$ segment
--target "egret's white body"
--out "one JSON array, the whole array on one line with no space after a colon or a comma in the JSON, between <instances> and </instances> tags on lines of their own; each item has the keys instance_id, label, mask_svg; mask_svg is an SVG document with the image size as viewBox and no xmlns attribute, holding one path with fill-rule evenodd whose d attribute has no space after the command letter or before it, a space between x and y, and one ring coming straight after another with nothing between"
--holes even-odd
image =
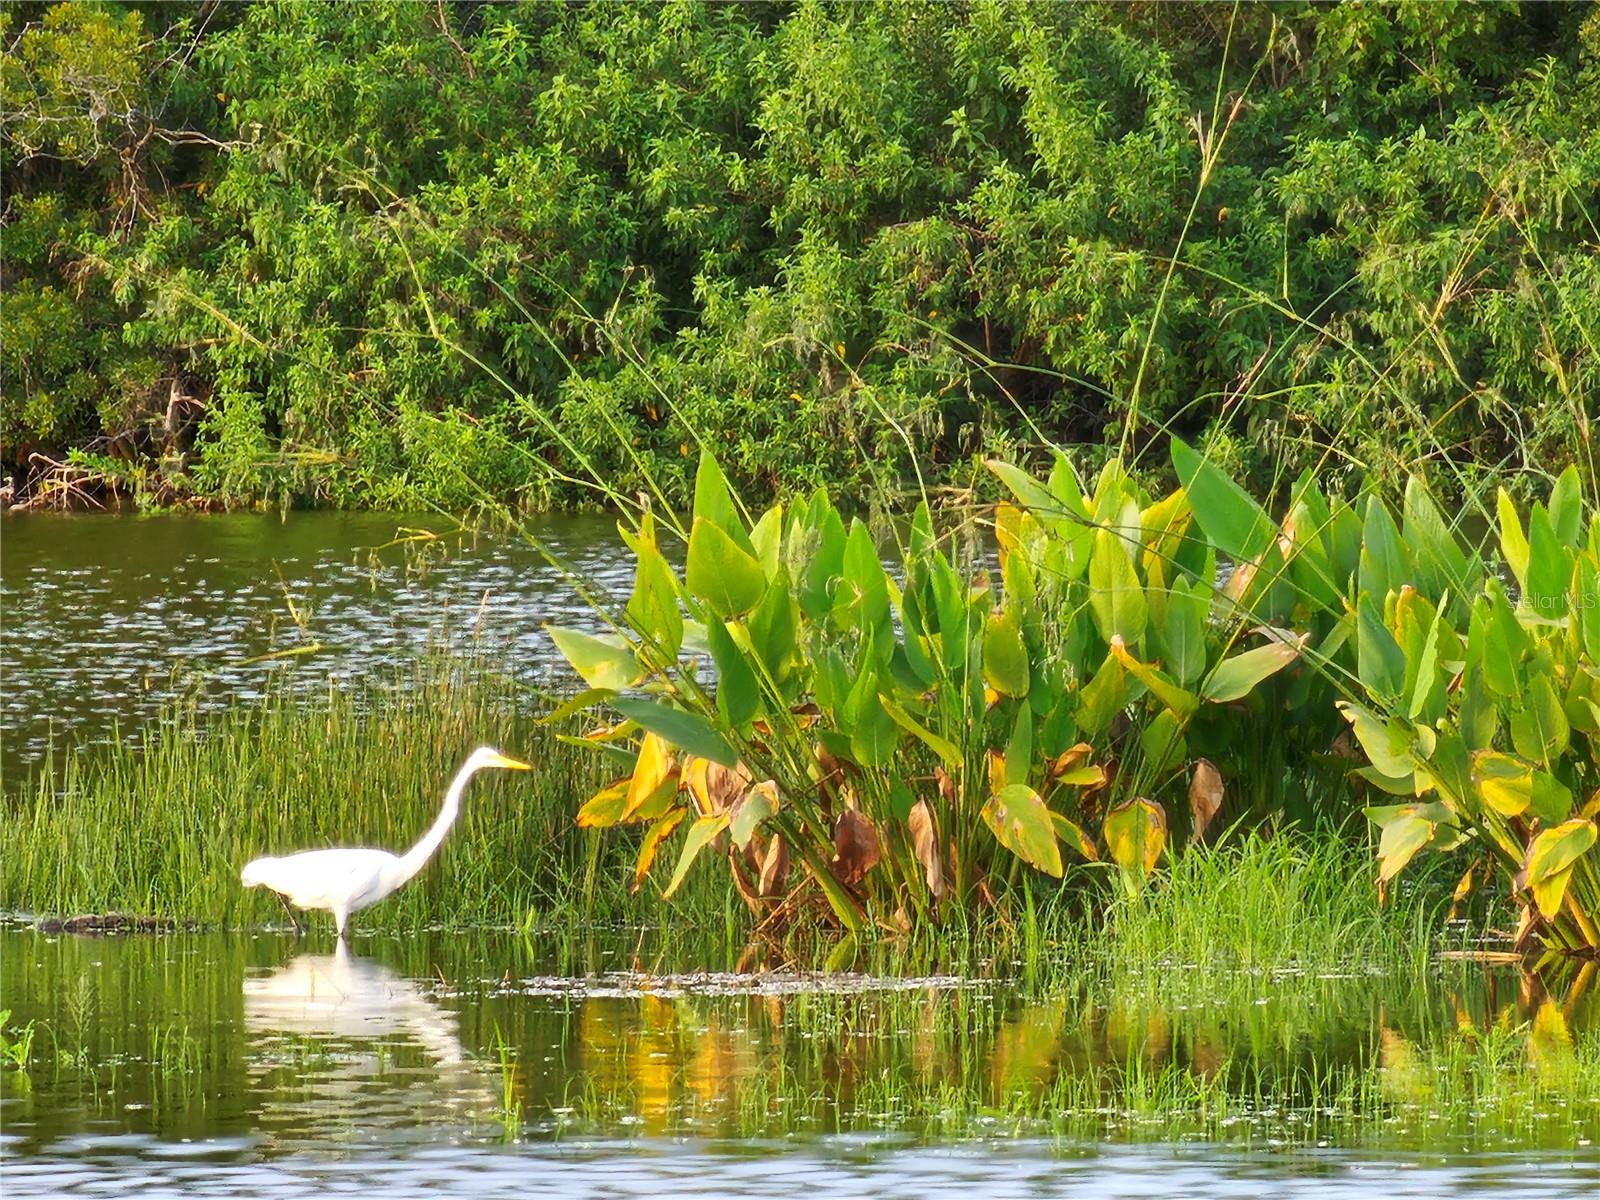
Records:
<instances>
[{"instance_id":1,"label":"egret's white body","mask_svg":"<svg viewBox=\"0 0 1600 1200\"><path fill-rule=\"evenodd\" d=\"M450 784L440 814L426 834L403 856L372 848L341 848L307 851L281 857L260 857L244 865L240 881L246 886L267 886L300 909L320 909L332 912L341 939L350 915L387 897L416 875L435 853L458 816L461 797L470 779L480 770L491 767L518 770L530 769L528 764L510 758L491 747L480 747L468 758Z\"/></svg>"}]
</instances>

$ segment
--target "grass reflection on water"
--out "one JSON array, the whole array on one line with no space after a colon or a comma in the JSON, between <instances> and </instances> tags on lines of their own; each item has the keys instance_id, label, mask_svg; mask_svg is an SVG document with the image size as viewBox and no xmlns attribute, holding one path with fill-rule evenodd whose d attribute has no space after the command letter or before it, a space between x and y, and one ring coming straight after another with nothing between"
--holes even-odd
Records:
<instances>
[{"instance_id":1,"label":"grass reflection on water","mask_svg":"<svg viewBox=\"0 0 1600 1200\"><path fill-rule=\"evenodd\" d=\"M869 970L841 981L802 973L717 975L737 950L643 949L637 933L545 942L492 934L358 942L354 954L329 954L273 936L203 934L123 939L51 938L18 928L2 932L9 1024L35 1029L26 1069L3 1072L9 1154L55 1153L87 1135L149 1135L167 1142L239 1139L254 1158L460 1144L624 1136L763 1139L888 1132L929 1139L1051 1138L1142 1142L1204 1140L1259 1147L1332 1145L1459 1154L1521 1148L1584 1156L1600 1138L1600 1033L1590 967L1557 979L1461 962L1388 972L1231 976L1208 1003L1188 984L1181 1003L1113 986L1103 968L1057 964L1028 989L996 976L903 978Z\"/></svg>"}]
</instances>

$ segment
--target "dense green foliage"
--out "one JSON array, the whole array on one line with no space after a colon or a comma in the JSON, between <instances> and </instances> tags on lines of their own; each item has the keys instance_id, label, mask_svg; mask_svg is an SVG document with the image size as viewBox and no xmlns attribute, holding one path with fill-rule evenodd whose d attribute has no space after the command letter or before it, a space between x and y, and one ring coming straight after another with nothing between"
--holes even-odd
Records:
<instances>
[{"instance_id":1,"label":"dense green foliage","mask_svg":"<svg viewBox=\"0 0 1600 1200\"><path fill-rule=\"evenodd\" d=\"M1600 519L1586 519L1575 470L1559 478L1547 501L1534 503L1526 527L1505 491L1499 495L1499 553L1515 586L1514 596L1439 524L1423 538L1384 537L1384 521L1370 522L1361 564L1362 595L1353 606L1362 700L1341 705L1371 765L1365 777L1402 801L1367 810L1382 827L1380 880L1392 877L1423 849L1451 851L1465 845L1521 894L1520 942L1538 928L1553 945L1600 954L1600 853L1594 850L1600 813ZM1471 864L1461 886L1464 894L1482 863Z\"/></svg>"},{"instance_id":2,"label":"dense green foliage","mask_svg":"<svg viewBox=\"0 0 1600 1200\"><path fill-rule=\"evenodd\" d=\"M967 4L634 5L320 4L6 4L4 30L3 452L23 491L41 484L39 453L117 475L146 495L457 507L489 494L535 505L580 501L591 472L628 492L650 472L685 500L696 435L715 436L730 476L748 494L911 478L971 482L974 456L1049 439L1138 451L1174 428L1265 489L1272 469L1326 460L1352 477L1394 479L1440 451L1469 469L1595 465L1592 424L1600 270L1594 215L1600 167L1600 16L1583 4L1058 5L974 1Z\"/></svg>"},{"instance_id":3,"label":"dense green foliage","mask_svg":"<svg viewBox=\"0 0 1600 1200\"><path fill-rule=\"evenodd\" d=\"M677 855L669 896L701 853L715 845L754 913L779 919L813 897L853 931L873 920L907 927L940 907L990 904L1025 863L1058 878L1073 859L1114 866L1128 893L1136 895L1168 847L1170 826L1198 841L1227 801L1229 821L1273 817L1339 823L1337 775L1306 796L1338 725L1325 679L1297 659L1314 632L1324 657L1346 640L1340 624L1298 600L1266 514L1179 440L1173 458L1188 487L1158 499L1137 488L1114 458L1086 492L1063 456L1044 482L996 459L988 464L1026 508L1003 503L996 513L998 580L967 525L937 531L927 505L920 504L890 570L863 521L846 524L824 491L747 523L713 455L701 457L682 579L659 550L650 513L624 534L637 555L636 584L615 633L551 627L550 636L589 688L561 710L607 705L625 717L591 736L629 746L626 775L597 793L577 814L580 825L650 824L637 861L641 881L664 846ZM1315 528L1300 537L1327 579L1354 572L1354 541L1329 557ZM1218 585L1219 549L1244 564ZM706 658L715 666L714 696L702 673ZM1304 484L1300 503L1327 504Z\"/></svg>"}]
</instances>

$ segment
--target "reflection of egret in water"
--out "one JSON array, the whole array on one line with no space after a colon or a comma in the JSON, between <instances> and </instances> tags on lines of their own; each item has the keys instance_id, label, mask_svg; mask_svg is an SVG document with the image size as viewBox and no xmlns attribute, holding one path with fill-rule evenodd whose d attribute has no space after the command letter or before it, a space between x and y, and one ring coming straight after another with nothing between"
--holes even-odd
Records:
<instances>
[{"instance_id":1,"label":"reflection of egret in water","mask_svg":"<svg viewBox=\"0 0 1600 1200\"><path fill-rule=\"evenodd\" d=\"M457 1016L426 996L416 982L402 977L373 959L352 956L342 940L333 955L298 955L272 973L243 981L244 1027L251 1042L250 1060L253 1082L264 1091L260 1128L270 1141L280 1129L286 1140L303 1146L307 1130L335 1141L457 1138L463 1121L493 1121L499 1096L492 1068L469 1055L461 1044Z\"/></svg>"}]
</instances>

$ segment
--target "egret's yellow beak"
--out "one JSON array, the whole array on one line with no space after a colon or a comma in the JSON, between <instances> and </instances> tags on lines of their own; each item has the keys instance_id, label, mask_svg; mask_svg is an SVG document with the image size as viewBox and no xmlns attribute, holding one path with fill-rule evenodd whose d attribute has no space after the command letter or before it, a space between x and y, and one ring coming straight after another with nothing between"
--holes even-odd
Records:
<instances>
[{"instance_id":1,"label":"egret's yellow beak","mask_svg":"<svg viewBox=\"0 0 1600 1200\"><path fill-rule=\"evenodd\" d=\"M515 770L531 770L531 764L502 755L497 754L489 765L500 768Z\"/></svg>"}]
</instances>

